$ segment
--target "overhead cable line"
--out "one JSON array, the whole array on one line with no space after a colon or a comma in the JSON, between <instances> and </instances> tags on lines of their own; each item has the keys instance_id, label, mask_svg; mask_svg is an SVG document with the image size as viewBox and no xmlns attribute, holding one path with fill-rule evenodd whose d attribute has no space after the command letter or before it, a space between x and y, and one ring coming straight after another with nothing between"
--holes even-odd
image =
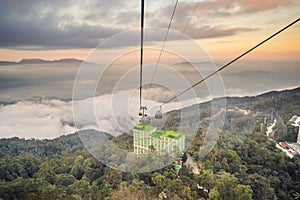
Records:
<instances>
[{"instance_id":1,"label":"overhead cable line","mask_svg":"<svg viewBox=\"0 0 300 200\"><path fill-rule=\"evenodd\" d=\"M298 22L299 22L300 18L297 19L283 28L272 35L256 45L250 49L234 59L223 66L214 72L210 74L206 77L197 82L191 86L180 93L169 100L161 104L163 105L168 103L172 101L185 93L196 86L213 76L224 69L232 64L252 51L265 43L270 40L277 35L284 31Z\"/></svg>"},{"instance_id":2,"label":"overhead cable line","mask_svg":"<svg viewBox=\"0 0 300 200\"><path fill-rule=\"evenodd\" d=\"M178 0L176 0L172 13L168 26L166 34L164 38L163 44L159 54L158 60L157 60L154 72L152 76L150 84L150 88L152 88L152 83L157 72L159 62L160 62L163 50L164 50L165 45L169 32L172 22L174 18L175 12L177 8L178 2Z\"/></svg>"},{"instance_id":3,"label":"overhead cable line","mask_svg":"<svg viewBox=\"0 0 300 200\"><path fill-rule=\"evenodd\" d=\"M198 0L194 7L190 16L186 24L185 25L185 26L182 33L186 33L185 32L188 26L189 25L192 18L197 8L200 3L200 1Z\"/></svg>"},{"instance_id":4,"label":"overhead cable line","mask_svg":"<svg viewBox=\"0 0 300 200\"><path fill-rule=\"evenodd\" d=\"M143 50L144 34L144 0L141 0L141 34L140 38L141 40L140 55L140 89L139 87L140 91L139 97L140 105L140 110L142 107L142 84L143 78L142 80L143 70Z\"/></svg>"},{"instance_id":5,"label":"overhead cable line","mask_svg":"<svg viewBox=\"0 0 300 200\"><path fill-rule=\"evenodd\" d=\"M159 55L153 75L151 79L150 86L151 89L152 87L152 85L153 81L158 69L158 65L160 61L164 47L165 47L165 43L167 39L169 31L170 28L174 17L175 12L177 7L178 1L176 1L171 18L169 23L167 32L165 36L164 42ZM183 30L182 33L186 33L184 32L186 31L189 24L196 10L200 3L200 1L198 0L194 7L190 16L186 24L185 25Z\"/></svg>"}]
</instances>

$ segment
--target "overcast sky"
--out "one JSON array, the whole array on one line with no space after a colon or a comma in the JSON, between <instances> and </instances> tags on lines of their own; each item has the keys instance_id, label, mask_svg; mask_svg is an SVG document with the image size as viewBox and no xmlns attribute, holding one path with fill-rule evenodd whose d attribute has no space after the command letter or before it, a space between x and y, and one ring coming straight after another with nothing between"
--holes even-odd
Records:
<instances>
[{"instance_id":1,"label":"overcast sky","mask_svg":"<svg viewBox=\"0 0 300 200\"><path fill-rule=\"evenodd\" d=\"M46 59L55 59L65 57L72 57L84 59L92 49L102 41L122 31L139 28L140 24L140 0L84 0L0 0L0 7L0 60L12 60L17 61L23 58L29 58L40 57ZM300 12L299 0L270 0L266 1L256 0L243 0L239 1L225 0L206 0L202 1L184 0L179 0L173 23L170 28L182 33L187 24L185 33L199 43L213 58L226 60L265 38L297 18ZM275 39L268 45L260 49L261 53L252 54L251 59L278 59L278 54L283 59L299 59L300 41L299 36L300 26L297 25ZM146 0L146 13L145 26L167 28L175 1L151 0ZM120 41L120 45L126 45L126 41ZM197 6L192 17L190 16L196 5ZM151 40L156 40L153 34Z\"/></svg>"}]
</instances>

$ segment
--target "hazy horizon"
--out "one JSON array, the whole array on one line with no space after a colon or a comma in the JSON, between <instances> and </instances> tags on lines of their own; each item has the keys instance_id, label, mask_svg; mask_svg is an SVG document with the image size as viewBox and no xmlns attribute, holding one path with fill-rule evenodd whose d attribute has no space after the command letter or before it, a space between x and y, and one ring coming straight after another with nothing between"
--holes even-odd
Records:
<instances>
[{"instance_id":1,"label":"hazy horizon","mask_svg":"<svg viewBox=\"0 0 300 200\"><path fill-rule=\"evenodd\" d=\"M75 77L82 63L45 64L23 64L4 66L0 66L0 101L4 101L11 102L33 97L54 97L62 99L72 99L72 95ZM274 90L281 90L298 87L300 84L299 75L300 77L299 66L299 62L293 61L288 62L284 61L280 62L276 61L239 61L221 72L221 76L223 80L226 95L231 96L250 96L259 94ZM109 88L114 83L113 76L119 77L117 71L106 69L110 73L109 77L100 83L102 88L104 86ZM184 74L188 74L190 65L180 64L178 70ZM104 68L100 65L89 64L88 67L94 68L95 72L99 68ZM190 82L195 83L204 77L200 76L191 78ZM85 84L91 84L99 80L85 80ZM217 61L216 64L219 67L226 63L225 61ZM169 78L163 74L158 74L159 78ZM205 86L205 82L199 86L198 91ZM122 73L122 68L121 66L118 73ZM200 70L206 70L204 65ZM135 81L139 81L138 74ZM206 92L200 95L207 96ZM96 96L102 95L96 93Z\"/></svg>"}]
</instances>

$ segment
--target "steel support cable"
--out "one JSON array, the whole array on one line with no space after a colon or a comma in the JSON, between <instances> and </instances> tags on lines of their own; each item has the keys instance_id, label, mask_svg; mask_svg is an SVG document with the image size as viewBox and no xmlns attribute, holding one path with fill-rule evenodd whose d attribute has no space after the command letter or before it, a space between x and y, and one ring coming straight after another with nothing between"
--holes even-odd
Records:
<instances>
[{"instance_id":1,"label":"steel support cable","mask_svg":"<svg viewBox=\"0 0 300 200\"><path fill-rule=\"evenodd\" d=\"M298 22L299 22L300 18L297 19L283 28L278 31L266 39L256 45L250 49L234 59L223 66L214 72L210 74L206 77L197 82L191 86L180 93L169 100L161 104L163 105L168 103L172 101L185 93L196 86L208 79L214 75L221 71L235 62L246 55L252 51L265 43L270 40L277 35L284 31Z\"/></svg>"},{"instance_id":2,"label":"steel support cable","mask_svg":"<svg viewBox=\"0 0 300 200\"><path fill-rule=\"evenodd\" d=\"M142 83L143 79L142 81L143 69L143 50L144 34L144 0L141 0L141 39L140 56L140 98L139 96L140 103L140 108L142 108Z\"/></svg>"},{"instance_id":3,"label":"steel support cable","mask_svg":"<svg viewBox=\"0 0 300 200\"><path fill-rule=\"evenodd\" d=\"M178 1L176 1L176 3L174 7L170 22L169 23L168 29L165 37L164 42L159 55L154 72L152 77L151 80L150 84L150 88L152 88L152 83L156 74L158 69L158 65L160 61L164 47L165 47L165 43L168 36L168 33L171 26L171 24L173 20L175 12L177 7ZM197 2L194 7L190 16L184 28L182 33L186 33L185 32L197 8L200 3L200 1L197 1Z\"/></svg>"},{"instance_id":4,"label":"steel support cable","mask_svg":"<svg viewBox=\"0 0 300 200\"><path fill-rule=\"evenodd\" d=\"M193 15L194 15L195 12L197 8L200 3L200 1L198 0L194 7L190 16L184 28L182 33L186 33L185 32L188 26L189 25Z\"/></svg>"},{"instance_id":5,"label":"steel support cable","mask_svg":"<svg viewBox=\"0 0 300 200\"><path fill-rule=\"evenodd\" d=\"M174 18L175 12L177 8L178 2L178 0L176 0L172 13L168 26L166 34L164 38L164 41L161 49L159 55L158 59L156 63L155 69L151 79L150 86L151 89L152 87L152 83L157 72L159 62L160 62L163 50L164 50L165 45L169 32L172 22Z\"/></svg>"}]
</instances>

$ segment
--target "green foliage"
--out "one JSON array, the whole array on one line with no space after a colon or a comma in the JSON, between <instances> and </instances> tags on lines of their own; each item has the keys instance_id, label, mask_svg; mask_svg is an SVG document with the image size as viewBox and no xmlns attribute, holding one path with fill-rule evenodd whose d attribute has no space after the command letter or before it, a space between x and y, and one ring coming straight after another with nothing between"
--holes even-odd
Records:
<instances>
[{"instance_id":1,"label":"green foliage","mask_svg":"<svg viewBox=\"0 0 300 200\"><path fill-rule=\"evenodd\" d=\"M238 179L229 173L223 173L217 176L217 182L215 186L214 186L209 194L209 199L218 200L226 199L245 200L249 199L250 200L252 199L252 191L251 187L246 185L238 184Z\"/></svg>"}]
</instances>

